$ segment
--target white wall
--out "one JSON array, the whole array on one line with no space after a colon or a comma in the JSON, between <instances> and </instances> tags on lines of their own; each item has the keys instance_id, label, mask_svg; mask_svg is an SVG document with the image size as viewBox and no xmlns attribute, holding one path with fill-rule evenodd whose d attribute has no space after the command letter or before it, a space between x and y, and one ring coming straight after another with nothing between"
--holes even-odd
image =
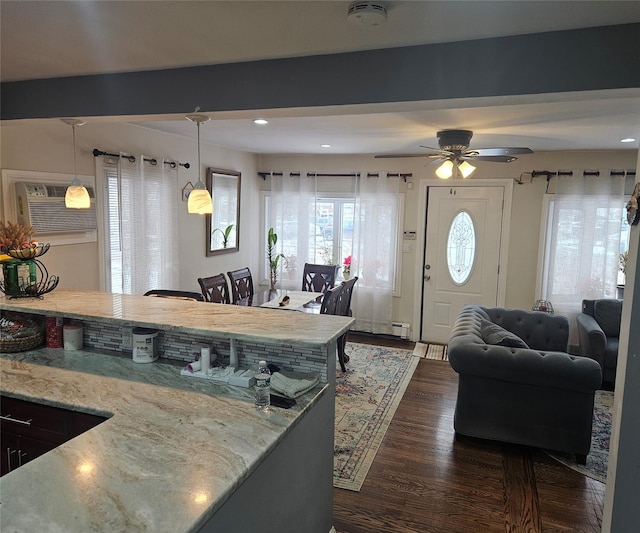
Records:
<instances>
[{"instance_id":1,"label":"white wall","mask_svg":"<svg viewBox=\"0 0 640 533\"><path fill-rule=\"evenodd\" d=\"M205 224L203 216L187 214L186 203L179 217L179 230L180 246L167 261L179 261L181 275L178 289L199 291L196 278L246 266L257 272L258 264L259 233L255 215L259 210L259 180L257 173L255 155L221 148L202 142L201 147L202 177L209 166L242 172L240 240L239 252L209 257L205 256ZM78 175L95 175L94 148L109 152L124 151L135 155L140 154L191 163L191 169L179 168L179 187L175 192L178 198L186 181L196 182L197 151L196 140L159 132L123 123L99 122L89 122L76 130ZM0 166L4 169L13 169L73 174L73 154L71 128L57 121L24 121L0 124ZM43 259L50 273L60 275L60 288L100 289L98 272L98 248L96 243L54 246ZM4 213L0 213L0 219L4 219Z\"/></svg>"}]
</instances>

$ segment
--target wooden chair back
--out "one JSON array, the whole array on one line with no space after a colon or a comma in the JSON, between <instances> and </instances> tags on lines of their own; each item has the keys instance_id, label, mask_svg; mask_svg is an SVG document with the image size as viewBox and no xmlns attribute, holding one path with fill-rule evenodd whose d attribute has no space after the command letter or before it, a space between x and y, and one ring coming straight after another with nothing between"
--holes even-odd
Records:
<instances>
[{"instance_id":1,"label":"wooden chair back","mask_svg":"<svg viewBox=\"0 0 640 533\"><path fill-rule=\"evenodd\" d=\"M305 263L303 272L302 285L302 291L316 292L320 292L324 293L328 290L334 287L339 267L338 265L324 265Z\"/></svg>"},{"instance_id":2,"label":"wooden chair back","mask_svg":"<svg viewBox=\"0 0 640 533\"><path fill-rule=\"evenodd\" d=\"M220 303L227 304L231 303L229 290L226 277L224 273L221 273L216 275L203 278L198 278L198 282L201 288L203 298L205 302Z\"/></svg>"},{"instance_id":3,"label":"wooden chair back","mask_svg":"<svg viewBox=\"0 0 640 533\"><path fill-rule=\"evenodd\" d=\"M343 285L339 285L326 291L323 298L321 303L320 314L338 315L338 306L340 302L340 295L343 289Z\"/></svg>"},{"instance_id":4,"label":"wooden chair back","mask_svg":"<svg viewBox=\"0 0 640 533\"><path fill-rule=\"evenodd\" d=\"M254 294L254 288L250 268L246 267L241 269L230 271L226 274L228 275L231 287L231 296L232 304L243 298L246 298Z\"/></svg>"}]
</instances>

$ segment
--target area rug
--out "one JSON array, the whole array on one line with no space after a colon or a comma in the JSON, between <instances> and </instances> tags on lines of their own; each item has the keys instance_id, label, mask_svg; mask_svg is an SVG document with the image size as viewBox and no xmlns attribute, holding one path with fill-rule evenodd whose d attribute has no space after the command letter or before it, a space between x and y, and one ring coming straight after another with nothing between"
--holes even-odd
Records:
<instances>
[{"instance_id":1,"label":"area rug","mask_svg":"<svg viewBox=\"0 0 640 533\"><path fill-rule=\"evenodd\" d=\"M437 360L448 361L447 345L436 344L430 343L425 343L417 342L414 349L414 355L418 357L429 359Z\"/></svg>"},{"instance_id":2,"label":"area rug","mask_svg":"<svg viewBox=\"0 0 640 533\"><path fill-rule=\"evenodd\" d=\"M334 453L334 487L355 491L359 491L363 483L408 384L419 361L419 357L414 357L412 351L348 342L346 348L349 359L346 373L338 372L336 380L336 403Z\"/></svg>"},{"instance_id":3,"label":"area rug","mask_svg":"<svg viewBox=\"0 0 640 533\"><path fill-rule=\"evenodd\" d=\"M591 448L586 461L586 465L582 465L577 463L573 454L568 454L547 450L544 451L550 456L561 463L578 472L591 478L605 483L606 481L610 434L611 434L611 420L613 408L613 392L598 390L595 395Z\"/></svg>"}]
</instances>

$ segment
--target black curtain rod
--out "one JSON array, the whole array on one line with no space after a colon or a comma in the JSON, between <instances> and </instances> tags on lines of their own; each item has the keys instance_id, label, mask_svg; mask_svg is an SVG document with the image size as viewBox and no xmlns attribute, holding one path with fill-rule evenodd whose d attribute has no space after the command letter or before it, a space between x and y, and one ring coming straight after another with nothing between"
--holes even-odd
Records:
<instances>
[{"instance_id":1,"label":"black curtain rod","mask_svg":"<svg viewBox=\"0 0 640 533\"><path fill-rule=\"evenodd\" d=\"M559 171L555 172L544 170L535 170L530 173L533 178L540 176L546 176L548 181L552 176L573 176L573 171ZM609 176L636 176L636 171L634 170L611 170ZM582 173L583 176L600 176L600 171L594 171L584 170Z\"/></svg>"},{"instance_id":2,"label":"black curtain rod","mask_svg":"<svg viewBox=\"0 0 640 533\"><path fill-rule=\"evenodd\" d=\"M321 173L307 172L306 177L360 177L361 173ZM385 177L401 177L405 183L407 181L407 177L412 177L413 173L387 173ZM258 172L258 175L264 179L265 181L267 176L283 176L283 172ZM298 172L290 172L289 177L300 177L302 173ZM367 173L366 177L379 177L379 173Z\"/></svg>"},{"instance_id":3,"label":"black curtain rod","mask_svg":"<svg viewBox=\"0 0 640 533\"><path fill-rule=\"evenodd\" d=\"M106 156L119 158L122 157L133 163L137 159L132 155L124 155L111 153L99 150L100 149L93 149L93 157ZM173 169L178 165L188 169L190 168L190 164L171 161L164 161L163 163ZM149 163L154 166L158 163L157 159L153 158L143 158L143 160Z\"/></svg>"}]
</instances>

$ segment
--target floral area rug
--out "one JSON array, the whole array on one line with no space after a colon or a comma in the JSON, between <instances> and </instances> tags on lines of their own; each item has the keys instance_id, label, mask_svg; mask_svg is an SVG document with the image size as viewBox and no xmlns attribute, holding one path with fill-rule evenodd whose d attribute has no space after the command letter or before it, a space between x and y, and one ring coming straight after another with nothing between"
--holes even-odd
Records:
<instances>
[{"instance_id":1,"label":"floral area rug","mask_svg":"<svg viewBox=\"0 0 640 533\"><path fill-rule=\"evenodd\" d=\"M346 353L350 357L346 373L338 372L336 379L336 403L334 449L334 487L356 491L360 489L419 360L411 351L348 342L346 348Z\"/></svg>"},{"instance_id":2,"label":"floral area rug","mask_svg":"<svg viewBox=\"0 0 640 533\"><path fill-rule=\"evenodd\" d=\"M543 450L551 457L572 469L600 482L605 483L606 481L612 413L614 396L613 392L598 390L595 396L591 447L585 465L578 464L573 454L569 454L547 450Z\"/></svg>"}]
</instances>

